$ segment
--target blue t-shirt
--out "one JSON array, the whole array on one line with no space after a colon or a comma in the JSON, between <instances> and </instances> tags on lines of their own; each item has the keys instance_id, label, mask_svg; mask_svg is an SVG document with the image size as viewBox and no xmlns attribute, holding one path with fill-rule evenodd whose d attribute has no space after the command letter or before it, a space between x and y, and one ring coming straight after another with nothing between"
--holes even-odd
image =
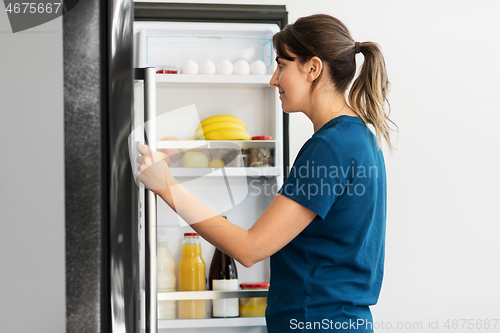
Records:
<instances>
[{"instance_id":1,"label":"blue t-shirt","mask_svg":"<svg viewBox=\"0 0 500 333\"><path fill-rule=\"evenodd\" d=\"M383 155L377 144L375 136L360 118L343 115L329 121L311 136L299 152L289 175L279 192L315 212L317 216L298 236L271 257L271 283L267 301L266 320L269 333L341 331L373 332L373 323L369 305L376 304L380 292L383 274L386 212L386 175Z\"/></svg>"}]
</instances>

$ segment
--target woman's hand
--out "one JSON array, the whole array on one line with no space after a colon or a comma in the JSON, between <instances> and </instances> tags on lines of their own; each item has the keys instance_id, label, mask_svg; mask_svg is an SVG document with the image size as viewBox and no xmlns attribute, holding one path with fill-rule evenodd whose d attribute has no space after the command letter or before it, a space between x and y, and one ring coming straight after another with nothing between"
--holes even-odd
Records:
<instances>
[{"instance_id":1,"label":"woman's hand","mask_svg":"<svg viewBox=\"0 0 500 333\"><path fill-rule=\"evenodd\" d=\"M138 179L144 184L146 188L161 196L168 195L169 193L169 187L178 183L173 176L169 167L166 161L161 159L159 156L146 145L138 145L137 149L142 156L141 156L136 159L139 164L138 171Z\"/></svg>"}]
</instances>

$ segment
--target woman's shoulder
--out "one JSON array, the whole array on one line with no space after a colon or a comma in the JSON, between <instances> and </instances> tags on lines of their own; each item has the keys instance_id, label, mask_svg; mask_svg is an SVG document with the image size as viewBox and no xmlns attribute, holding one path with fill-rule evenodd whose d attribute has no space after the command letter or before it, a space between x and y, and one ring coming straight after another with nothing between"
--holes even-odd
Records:
<instances>
[{"instance_id":1,"label":"woman's shoulder","mask_svg":"<svg viewBox=\"0 0 500 333\"><path fill-rule=\"evenodd\" d=\"M341 116L333 121L328 123L322 128L318 131L314 133L311 139L325 140L330 143L338 145L344 143L348 141L352 141L358 139L362 139L366 136L368 127L364 123L361 118L357 117L353 117Z\"/></svg>"},{"instance_id":2,"label":"woman's shoulder","mask_svg":"<svg viewBox=\"0 0 500 333\"><path fill-rule=\"evenodd\" d=\"M361 154L364 152L371 152L377 148L375 135L365 123L358 117L347 117L342 117L335 123L321 131L316 132L310 139L313 145L319 142L325 142L340 155L349 156Z\"/></svg>"}]
</instances>

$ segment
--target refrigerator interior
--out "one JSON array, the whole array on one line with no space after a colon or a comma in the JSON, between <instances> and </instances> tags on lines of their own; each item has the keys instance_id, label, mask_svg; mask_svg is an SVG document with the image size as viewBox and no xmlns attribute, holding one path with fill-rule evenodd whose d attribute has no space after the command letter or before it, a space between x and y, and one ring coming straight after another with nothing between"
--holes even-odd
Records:
<instances>
[{"instance_id":1,"label":"refrigerator interior","mask_svg":"<svg viewBox=\"0 0 500 333\"><path fill-rule=\"evenodd\" d=\"M199 63L209 59L216 65L225 58L233 63L242 59L250 63L260 59L266 66L266 75L156 74L156 97L156 141L158 147L185 148L191 147L197 140L187 140L194 135L199 121L213 115L226 114L237 116L244 121L250 136L270 135L273 139L265 144L273 148L273 166L267 168L226 167L223 173L221 168L180 168L183 150L179 150L178 160L172 162L174 175L192 194L220 214L227 216L228 220L245 228L250 228L271 202L283 182L283 117L277 90L268 84L275 67L272 35L280 30L273 24L156 22L134 22L134 43L135 67L167 67L180 70L185 62L190 59ZM238 323L231 319L183 320L159 320L159 332L226 332L255 333L266 332L264 318L242 318ZM177 264L181 258L183 234L193 230L159 198L157 208L158 233L169 237L169 250ZM269 258L247 268L237 263L239 283L269 281ZM203 256L208 272L214 250L212 245L201 238ZM135 83L135 113L141 113L141 81ZM179 141L159 141L166 136L175 136ZM228 142L225 148L232 147L238 150L239 143ZM210 299L207 303L207 318L210 318ZM141 243L141 257L144 258L144 239ZM138 125L142 118L135 116ZM143 278L140 287L144 289Z\"/></svg>"}]
</instances>

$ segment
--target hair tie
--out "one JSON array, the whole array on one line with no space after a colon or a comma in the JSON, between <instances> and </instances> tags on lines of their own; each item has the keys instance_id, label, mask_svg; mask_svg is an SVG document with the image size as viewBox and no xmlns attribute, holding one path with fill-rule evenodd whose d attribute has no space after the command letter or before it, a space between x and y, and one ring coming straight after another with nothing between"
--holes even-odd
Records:
<instances>
[{"instance_id":1,"label":"hair tie","mask_svg":"<svg viewBox=\"0 0 500 333\"><path fill-rule=\"evenodd\" d=\"M355 54L360 53L360 42L355 42L355 53L357 53Z\"/></svg>"}]
</instances>

